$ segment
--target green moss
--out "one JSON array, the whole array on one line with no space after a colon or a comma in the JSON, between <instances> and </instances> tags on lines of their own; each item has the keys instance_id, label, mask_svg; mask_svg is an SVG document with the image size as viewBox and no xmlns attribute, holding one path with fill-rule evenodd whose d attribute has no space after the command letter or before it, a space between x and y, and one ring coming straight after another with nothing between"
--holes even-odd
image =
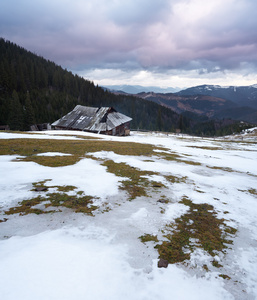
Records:
<instances>
[{"instance_id":1,"label":"green moss","mask_svg":"<svg viewBox=\"0 0 257 300\"><path fill-rule=\"evenodd\" d=\"M49 186L51 185L47 186L46 187L45 183L52 180L50 179L46 179L46 180L33 183L32 184L34 188L34 189L31 190L33 191L37 190L35 189L40 187L42 188L46 188L48 189L53 188L57 188L58 191L63 192L67 192L75 190L77 188L74 186L69 185L59 186ZM79 194L79 192L76 193ZM82 191L81 193L83 193Z\"/></svg>"},{"instance_id":2,"label":"green moss","mask_svg":"<svg viewBox=\"0 0 257 300\"><path fill-rule=\"evenodd\" d=\"M22 158L19 158L16 160L21 161L25 161L34 162L41 165L51 167L56 167L72 165L78 162L81 158L81 157L76 155L75 157L74 155L68 156L38 156L32 155L34 156L30 156Z\"/></svg>"},{"instance_id":3,"label":"green moss","mask_svg":"<svg viewBox=\"0 0 257 300\"><path fill-rule=\"evenodd\" d=\"M163 194L157 202L165 204L167 204L171 201L168 199L167 199Z\"/></svg>"},{"instance_id":4,"label":"green moss","mask_svg":"<svg viewBox=\"0 0 257 300\"><path fill-rule=\"evenodd\" d=\"M2 140L0 146L0 155L19 155L24 157L18 160L32 161L45 166L55 167L71 165L86 157L86 154L99 151L112 151L119 155L151 156L155 154L154 150L159 148L152 145L129 142L120 142L100 140L93 140L89 139L81 140L76 140L32 139L10 139ZM37 154L46 152L58 152L70 154L70 156L37 156Z\"/></svg>"},{"instance_id":5,"label":"green moss","mask_svg":"<svg viewBox=\"0 0 257 300\"><path fill-rule=\"evenodd\" d=\"M153 188L164 188L165 186L163 183L155 181L151 181L153 182L151 184Z\"/></svg>"},{"instance_id":6,"label":"green moss","mask_svg":"<svg viewBox=\"0 0 257 300\"><path fill-rule=\"evenodd\" d=\"M241 192L247 193L245 192L252 194L253 195L257 195L257 190L253 188L247 190L243 190L237 189Z\"/></svg>"},{"instance_id":7,"label":"green moss","mask_svg":"<svg viewBox=\"0 0 257 300\"><path fill-rule=\"evenodd\" d=\"M228 167L224 167L212 166L205 166L211 169L218 170L220 170L231 173L232 172L238 172ZM239 171L238 173L240 173Z\"/></svg>"},{"instance_id":8,"label":"green moss","mask_svg":"<svg viewBox=\"0 0 257 300\"><path fill-rule=\"evenodd\" d=\"M223 230L227 233L233 235L235 235L237 231L238 230L234 228L229 226L225 226L227 227Z\"/></svg>"},{"instance_id":9,"label":"green moss","mask_svg":"<svg viewBox=\"0 0 257 300\"><path fill-rule=\"evenodd\" d=\"M193 161L188 160L184 160L184 157L176 153L170 153L162 152L158 152L158 156L168 161L174 161L187 164L192 165L201 165L201 163Z\"/></svg>"},{"instance_id":10,"label":"green moss","mask_svg":"<svg viewBox=\"0 0 257 300\"><path fill-rule=\"evenodd\" d=\"M159 257L167 260L171 263L181 262L190 258L190 253L197 247L201 247L211 255L214 256L217 251L222 251L227 248L226 244L233 242L227 238L227 234L236 234L236 229L226 226L223 219L218 219L212 205L206 204L195 204L185 196L179 203L189 206L189 211L185 214L175 220L175 222L168 224L166 229L171 232L164 236L169 240L164 242L160 245L158 245ZM192 240L197 242L191 242Z\"/></svg>"},{"instance_id":11,"label":"green moss","mask_svg":"<svg viewBox=\"0 0 257 300\"><path fill-rule=\"evenodd\" d=\"M44 211L40 209L31 208L34 206L39 204L44 201L46 201L46 199L40 196L37 197L29 200L24 200L18 204L20 204L20 206L14 207L5 212L7 215L19 213L20 215L24 215L33 213L38 214L49 213L49 211Z\"/></svg>"},{"instance_id":12,"label":"green moss","mask_svg":"<svg viewBox=\"0 0 257 300\"><path fill-rule=\"evenodd\" d=\"M250 194L257 195L257 190L252 188L253 189L248 189L248 191Z\"/></svg>"},{"instance_id":13,"label":"green moss","mask_svg":"<svg viewBox=\"0 0 257 300\"><path fill-rule=\"evenodd\" d=\"M66 186L53 186L55 187L59 190L57 191L63 192L67 192L72 191L77 188L74 186L68 185L64 185Z\"/></svg>"},{"instance_id":14,"label":"green moss","mask_svg":"<svg viewBox=\"0 0 257 300\"><path fill-rule=\"evenodd\" d=\"M201 193L206 193L204 191L197 189L195 189L196 192Z\"/></svg>"},{"instance_id":15,"label":"green moss","mask_svg":"<svg viewBox=\"0 0 257 300\"><path fill-rule=\"evenodd\" d=\"M159 152L158 152L157 156L158 156L168 161L179 161L182 157L182 156L176 153ZM164 149L162 150L166 150L168 149Z\"/></svg>"},{"instance_id":16,"label":"green moss","mask_svg":"<svg viewBox=\"0 0 257 300\"><path fill-rule=\"evenodd\" d=\"M150 183L148 179L144 177L144 176L157 174L156 173L149 171L142 171L136 168L130 166L125 163L116 163L111 160L110 160L103 162L102 165L106 166L108 171L109 172L115 174L116 176L123 177L127 177L128 179L122 181L122 185L119 189L127 191L130 196L130 200L134 199L137 197L141 196L145 196L147 195L146 190Z\"/></svg>"},{"instance_id":17,"label":"green moss","mask_svg":"<svg viewBox=\"0 0 257 300\"><path fill-rule=\"evenodd\" d=\"M85 196L79 197L75 196L71 196L64 193L49 193L48 195L47 193L48 200L52 203L47 205L47 206L51 206L58 207L60 206L72 209L76 212L80 212L85 213L92 215L92 213L97 207L93 205L92 198L94 197L90 196Z\"/></svg>"},{"instance_id":18,"label":"green moss","mask_svg":"<svg viewBox=\"0 0 257 300\"><path fill-rule=\"evenodd\" d=\"M224 279L230 280L231 278L232 277L228 277L230 276L223 274L221 274L218 276Z\"/></svg>"},{"instance_id":19,"label":"green moss","mask_svg":"<svg viewBox=\"0 0 257 300\"><path fill-rule=\"evenodd\" d=\"M219 268L224 267L222 265L217 262L218 261L213 260L212 263L213 266L217 268Z\"/></svg>"},{"instance_id":20,"label":"green moss","mask_svg":"<svg viewBox=\"0 0 257 300\"><path fill-rule=\"evenodd\" d=\"M215 150L213 151L219 150L223 150L223 148L219 147L204 146L188 146L186 147L199 149L208 150Z\"/></svg>"},{"instance_id":21,"label":"green moss","mask_svg":"<svg viewBox=\"0 0 257 300\"><path fill-rule=\"evenodd\" d=\"M172 175L167 175L169 176L165 176L165 177L169 182L174 183L187 183L185 182L189 179L188 178L187 176L181 177L176 176Z\"/></svg>"},{"instance_id":22,"label":"green moss","mask_svg":"<svg viewBox=\"0 0 257 300\"><path fill-rule=\"evenodd\" d=\"M201 164L201 163L193 161L188 161L182 160L180 161L186 164L196 166L200 166Z\"/></svg>"},{"instance_id":23,"label":"green moss","mask_svg":"<svg viewBox=\"0 0 257 300\"><path fill-rule=\"evenodd\" d=\"M157 242L155 243L159 242L159 241L156 235L146 234L144 235L139 237L140 240L142 240L140 241L144 243L154 241L152 242Z\"/></svg>"},{"instance_id":24,"label":"green moss","mask_svg":"<svg viewBox=\"0 0 257 300\"><path fill-rule=\"evenodd\" d=\"M53 207L64 207L69 208L77 212L85 213L92 216L92 212L99 207L93 205L92 196L81 196L81 194L78 194L71 196L63 192L60 193L47 193L45 197L40 196L27 200L22 201L19 206L11 208L4 213L8 215L19 213L20 215L24 215L33 213L37 214L52 213L57 211L34 208L32 207L46 201L49 202L43 206L44 208ZM68 186L68 190L70 190L72 186ZM63 190L66 190L65 186Z\"/></svg>"},{"instance_id":25,"label":"green moss","mask_svg":"<svg viewBox=\"0 0 257 300\"><path fill-rule=\"evenodd\" d=\"M209 272L209 269L207 265L205 264L204 263L203 268L206 272Z\"/></svg>"}]
</instances>

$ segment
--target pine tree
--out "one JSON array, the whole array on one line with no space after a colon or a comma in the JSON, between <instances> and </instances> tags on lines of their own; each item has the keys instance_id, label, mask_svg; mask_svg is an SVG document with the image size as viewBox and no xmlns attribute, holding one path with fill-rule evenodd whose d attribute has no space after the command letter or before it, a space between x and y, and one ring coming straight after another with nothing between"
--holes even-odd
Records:
<instances>
[{"instance_id":1,"label":"pine tree","mask_svg":"<svg viewBox=\"0 0 257 300\"><path fill-rule=\"evenodd\" d=\"M8 124L9 125L11 130L22 130L23 124L23 115L22 106L19 99L18 93L17 93L15 89L12 94L12 97L10 101L10 110Z\"/></svg>"},{"instance_id":2,"label":"pine tree","mask_svg":"<svg viewBox=\"0 0 257 300\"><path fill-rule=\"evenodd\" d=\"M30 130L30 126L34 124L35 124L35 116L33 108L31 103L30 96L29 92L27 92L25 103L25 107L24 122L24 129L26 130Z\"/></svg>"},{"instance_id":3,"label":"pine tree","mask_svg":"<svg viewBox=\"0 0 257 300\"><path fill-rule=\"evenodd\" d=\"M158 109L157 122L157 128L160 132L162 130L163 126L162 117L161 108Z\"/></svg>"}]
</instances>

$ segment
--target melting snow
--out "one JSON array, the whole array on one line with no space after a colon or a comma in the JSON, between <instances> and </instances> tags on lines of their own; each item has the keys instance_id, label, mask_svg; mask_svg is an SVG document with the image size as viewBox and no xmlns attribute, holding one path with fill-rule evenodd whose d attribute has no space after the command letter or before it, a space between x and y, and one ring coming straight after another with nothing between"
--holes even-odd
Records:
<instances>
[{"instance_id":1,"label":"melting snow","mask_svg":"<svg viewBox=\"0 0 257 300\"><path fill-rule=\"evenodd\" d=\"M125 194L118 189L122 179L110 173L96 160L85 158L74 165L56 168L45 167L32 162L14 161L15 156L0 156L1 177L0 182L0 219L9 219L0 224L0 299L6 300L85 299L128 299L132 300L179 299L245 299L249 300L257 298L257 219L257 199L255 194L248 191L252 189L257 190L257 143L247 143L257 138L241 135L234 143L232 137L216 140L174 135L139 133L132 133L131 137L121 138L101 135L102 139L124 142L128 141L153 144L167 148L166 153L175 153L181 156L183 161L169 161L162 159L157 155L150 158L120 155L108 151L92 153L95 157L126 163L135 168L157 172L152 178L165 184L165 194L170 203L162 204L157 202L158 194L128 201ZM195 203L208 203L214 206L219 218L224 218L227 224L237 228L238 232L226 254L218 254L213 258L201 249L194 250L187 267L182 265L169 265L167 269L157 269L158 253L153 243L143 244L138 238L146 233L161 236L161 231L166 225L187 212L188 207L178 202L185 195ZM96 212L94 217L74 213L66 209L61 213L42 215L4 215L3 211L23 200L33 197L32 183L51 178L45 185L73 185L87 194L98 197L98 203L106 203L111 210L107 212ZM49 131L33 135L23 134L0 133L0 138L36 138L73 139L78 135L100 136L81 132L67 132ZM186 181L171 183L166 180L164 175L187 177ZM212 267L212 259L223 265L221 269ZM230 280L219 277L222 273L231 276ZM202 265L209 267L209 272L202 272ZM44 153L44 155L62 155L62 153ZM160 213L161 208L165 208L164 212Z\"/></svg>"}]
</instances>

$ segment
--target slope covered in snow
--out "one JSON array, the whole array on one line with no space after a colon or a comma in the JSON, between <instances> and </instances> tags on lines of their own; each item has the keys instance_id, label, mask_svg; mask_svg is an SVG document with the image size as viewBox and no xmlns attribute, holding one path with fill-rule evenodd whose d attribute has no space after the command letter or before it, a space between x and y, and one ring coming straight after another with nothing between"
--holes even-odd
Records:
<instances>
[{"instance_id":1,"label":"slope covered in snow","mask_svg":"<svg viewBox=\"0 0 257 300\"><path fill-rule=\"evenodd\" d=\"M85 156L81 156L77 163L58 167L43 165L17 154L0 155L1 179L0 184L0 300L29 299L148 299L257 299L257 223L256 219L257 207L257 136L252 130L242 135L217 139L211 139L150 133L134 133L129 137L124 138L94 135L87 133L50 131L36 134L22 134L0 133L0 146L4 147L4 141L14 139L55 140L61 143L68 140L75 143L89 137L101 138L102 143L109 142L129 143L128 148L139 143L146 145L153 145L153 151L142 155L130 155L106 148L89 150L85 147ZM191 237L190 246L182 251L190 254L188 259L170 265L166 268L157 268L159 254L156 246L167 240L167 234L172 234L169 225L177 223L192 209L182 199L190 201L197 207L204 204L208 209L205 214L214 210L216 219L223 220L223 229L230 228L235 230L227 232L230 242L220 251L215 251L212 256ZM92 198L92 203L96 208L88 213L76 212L69 207L49 205L50 197L33 206L31 212L52 211L48 213L5 213L21 206L22 201L45 195L50 192L52 196L66 186L71 186L66 195L76 198L81 192ZM131 175L127 170L134 170L135 175L140 174L140 188L146 187L143 193L131 198L130 189L125 188ZM39 162L56 157L65 159L70 157L56 149L56 151L42 151ZM48 191L34 191L35 183L43 185ZM157 238L155 240L141 242L146 235ZM112 168L121 167L119 172L114 172ZM192 225L195 221L192 218L188 223ZM124 165L126 172L122 173Z\"/></svg>"}]
</instances>

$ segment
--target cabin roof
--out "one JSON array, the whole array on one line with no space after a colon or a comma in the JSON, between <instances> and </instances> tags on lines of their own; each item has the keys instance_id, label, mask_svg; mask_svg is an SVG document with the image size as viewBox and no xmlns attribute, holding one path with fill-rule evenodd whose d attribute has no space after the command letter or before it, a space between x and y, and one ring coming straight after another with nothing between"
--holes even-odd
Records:
<instances>
[{"instance_id":1,"label":"cabin roof","mask_svg":"<svg viewBox=\"0 0 257 300\"><path fill-rule=\"evenodd\" d=\"M53 123L52 122L52 126L59 127L63 127L68 129L81 130L92 131L97 132L108 131L113 129L125 123L130 122L132 118L118 112L112 107L100 107L102 108L94 107L89 107L85 106L77 105L73 110L58 120Z\"/></svg>"}]
</instances>

